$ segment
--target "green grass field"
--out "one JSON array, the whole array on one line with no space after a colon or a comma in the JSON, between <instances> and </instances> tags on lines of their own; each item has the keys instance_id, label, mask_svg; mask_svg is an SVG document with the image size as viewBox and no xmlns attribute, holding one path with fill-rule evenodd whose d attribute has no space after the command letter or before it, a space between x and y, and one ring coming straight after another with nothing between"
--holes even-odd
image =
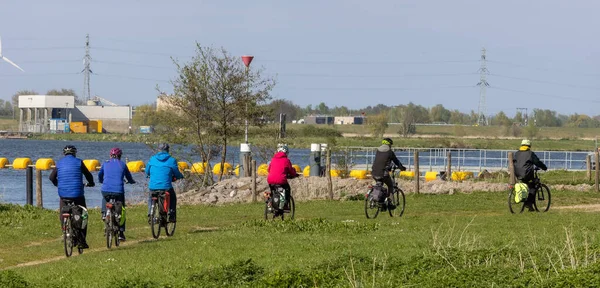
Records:
<instances>
[{"instance_id":1,"label":"green grass field","mask_svg":"<svg viewBox=\"0 0 600 288\"><path fill-rule=\"evenodd\" d=\"M175 236L153 240L146 219L145 206L135 206L128 210L128 241L108 251L105 247L99 211L91 208L88 241L92 247L81 255L64 258L57 212L13 205L0 205L0 220L2 227L0 242L0 287L15 287L466 287L526 286L549 287L590 287L600 283L600 239L598 226L600 214L591 210L564 209L568 206L586 204L591 208L599 208L600 193L553 191L553 206L549 212L512 215L508 212L505 193L480 193L447 195L408 195L405 216L394 219L385 214L371 220L364 218L363 201L315 201L298 203L295 221L262 221L262 203L230 205L218 207L200 206L182 206L178 211L178 225Z\"/></svg>"}]
</instances>

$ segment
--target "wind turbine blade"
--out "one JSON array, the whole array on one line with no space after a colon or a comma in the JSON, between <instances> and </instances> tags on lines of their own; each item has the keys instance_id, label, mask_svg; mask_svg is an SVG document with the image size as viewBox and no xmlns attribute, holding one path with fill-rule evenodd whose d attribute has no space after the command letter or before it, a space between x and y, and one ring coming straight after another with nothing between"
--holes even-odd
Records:
<instances>
[{"instance_id":1,"label":"wind turbine blade","mask_svg":"<svg viewBox=\"0 0 600 288\"><path fill-rule=\"evenodd\" d=\"M9 63L23 72L24 72L24 70L16 64L8 59L9 58L3 57L2 58L2 59Z\"/></svg>"},{"instance_id":2,"label":"wind turbine blade","mask_svg":"<svg viewBox=\"0 0 600 288\"><path fill-rule=\"evenodd\" d=\"M1 37L0 39L0 58L2 55L2 50L1 41Z\"/></svg>"}]
</instances>

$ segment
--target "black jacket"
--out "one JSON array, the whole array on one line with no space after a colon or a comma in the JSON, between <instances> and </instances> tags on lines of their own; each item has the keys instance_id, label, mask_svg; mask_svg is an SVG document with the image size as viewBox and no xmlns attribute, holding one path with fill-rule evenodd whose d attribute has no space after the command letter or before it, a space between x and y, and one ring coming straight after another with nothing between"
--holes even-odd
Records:
<instances>
[{"instance_id":1,"label":"black jacket","mask_svg":"<svg viewBox=\"0 0 600 288\"><path fill-rule=\"evenodd\" d=\"M547 170L546 166L537 156L534 152L528 149L526 150L521 149L516 152L513 160L515 172L515 177L520 180L524 181L528 181L533 179L534 169L535 165L543 170Z\"/></svg>"},{"instance_id":2,"label":"black jacket","mask_svg":"<svg viewBox=\"0 0 600 288\"><path fill-rule=\"evenodd\" d=\"M395 154L391 149L389 145L384 144L378 148L375 157L373 164L371 173L373 177L381 177L389 175L390 164L393 163L402 170L404 170L404 167L397 158Z\"/></svg>"}]
</instances>

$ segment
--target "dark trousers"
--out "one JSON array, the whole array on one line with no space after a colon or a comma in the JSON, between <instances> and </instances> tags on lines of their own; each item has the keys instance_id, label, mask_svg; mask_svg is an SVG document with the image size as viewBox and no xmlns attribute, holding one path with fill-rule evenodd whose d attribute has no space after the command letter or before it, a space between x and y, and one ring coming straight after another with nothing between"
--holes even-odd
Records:
<instances>
[{"instance_id":1,"label":"dark trousers","mask_svg":"<svg viewBox=\"0 0 600 288\"><path fill-rule=\"evenodd\" d=\"M528 181L530 182L524 182L522 183L526 183L528 187L528 196L525 203L527 206L532 205L535 201L535 183L532 181Z\"/></svg>"},{"instance_id":2,"label":"dark trousers","mask_svg":"<svg viewBox=\"0 0 600 288\"><path fill-rule=\"evenodd\" d=\"M60 219L61 223L63 222L62 211L63 206L66 206L65 200L69 200L74 202L75 205L79 205L84 207L87 208L86 205L85 196L80 196L82 197L72 198L62 198L61 196L59 203ZM86 228L82 229L82 234L84 243L87 235L87 225Z\"/></svg>"},{"instance_id":3,"label":"dark trousers","mask_svg":"<svg viewBox=\"0 0 600 288\"><path fill-rule=\"evenodd\" d=\"M175 220L176 218L176 205L177 203L176 194L173 188L170 188L168 191L170 195L169 216L171 221ZM152 206L152 192L164 191L166 190L160 189L158 190L150 190L148 204L148 215L150 215Z\"/></svg>"},{"instance_id":4,"label":"dark trousers","mask_svg":"<svg viewBox=\"0 0 600 288\"><path fill-rule=\"evenodd\" d=\"M104 192L103 190L102 194L103 198L102 199L102 203L101 208L102 216L103 218L106 214L107 209L106 207L106 203L112 198L113 198L117 201L121 201L122 202L122 206L125 207L125 197L124 193ZM125 231L125 222L120 228L121 231Z\"/></svg>"}]
</instances>

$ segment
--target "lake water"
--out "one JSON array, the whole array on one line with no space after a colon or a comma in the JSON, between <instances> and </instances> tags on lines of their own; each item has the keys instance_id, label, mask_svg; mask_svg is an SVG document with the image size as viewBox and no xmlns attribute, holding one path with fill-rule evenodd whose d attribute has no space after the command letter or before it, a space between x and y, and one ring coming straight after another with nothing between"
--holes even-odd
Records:
<instances>
[{"instance_id":1,"label":"lake water","mask_svg":"<svg viewBox=\"0 0 600 288\"><path fill-rule=\"evenodd\" d=\"M11 163L16 158L28 157L34 162L40 158L51 158L56 161L62 157L62 148L66 145L71 144L76 146L78 150L77 156L82 159L96 159L102 162L108 159L108 154L111 148L119 147L124 151L123 158L131 161L140 160L146 162L155 152L151 147L142 143L63 141L18 139L0 139L0 157L8 158ZM442 171L446 165L446 156L449 151L452 155L452 162L453 170L460 170L479 171L485 168L492 171L502 169L506 170L508 150L452 149L439 148L441 149L419 149L420 171ZM26 174L24 170L16 170L10 169L0 169L0 202L4 202L22 204L26 204ZM547 164L550 169L581 170L585 168L585 159L588 152L570 152L536 151L541 160ZM364 169L372 165L375 148L353 147L343 154L349 157L347 161L354 164L355 169ZM125 186L128 201L144 201L147 189L147 180L143 173L132 174L137 183ZM42 171L43 202L45 208L58 208L58 198L57 191L48 178L50 171ZM293 164L297 164L301 167L307 167L310 153L309 149L290 149L289 156ZM171 148L172 154L180 160L192 163L201 161L199 156L191 156L189 148L176 146ZM99 206L101 202L100 184L95 187L87 187L85 193L88 206L93 207ZM400 149L395 152L402 163L410 169L413 163L415 149ZM235 166L239 163L239 147L228 147L227 162ZM268 162L269 159L260 159L256 153L255 158L258 164ZM93 174L97 183L97 172ZM338 156L333 158L334 165Z\"/></svg>"}]
</instances>

